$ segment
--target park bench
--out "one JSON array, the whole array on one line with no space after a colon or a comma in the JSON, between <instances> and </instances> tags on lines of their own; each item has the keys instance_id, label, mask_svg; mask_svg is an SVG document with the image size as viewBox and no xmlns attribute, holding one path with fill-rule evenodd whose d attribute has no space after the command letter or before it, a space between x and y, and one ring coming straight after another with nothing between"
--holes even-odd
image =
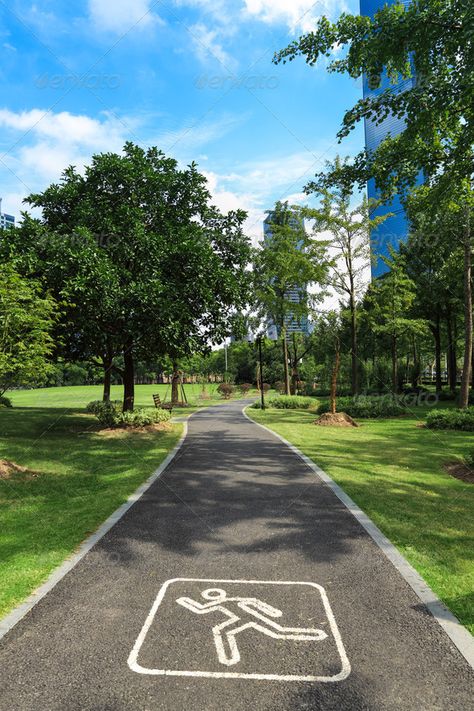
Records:
<instances>
[{"instance_id":1,"label":"park bench","mask_svg":"<svg viewBox=\"0 0 474 711\"><path fill-rule=\"evenodd\" d=\"M162 403L161 399L159 395L160 394L153 394L153 398L154 402L156 408L168 410L171 412L172 410L172 404L170 403Z\"/></svg>"}]
</instances>

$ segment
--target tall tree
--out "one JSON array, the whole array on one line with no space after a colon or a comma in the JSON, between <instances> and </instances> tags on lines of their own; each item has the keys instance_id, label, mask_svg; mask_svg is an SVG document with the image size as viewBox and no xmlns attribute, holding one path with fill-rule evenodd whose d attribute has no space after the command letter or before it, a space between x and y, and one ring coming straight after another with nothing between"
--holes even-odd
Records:
<instances>
[{"instance_id":1,"label":"tall tree","mask_svg":"<svg viewBox=\"0 0 474 711\"><path fill-rule=\"evenodd\" d=\"M353 396L359 392L359 363L357 333L357 308L359 299L365 290L367 269L370 263L370 241L372 232L391 215L372 216L375 209L381 203L364 197L361 203L354 205L352 187L344 181L343 168L348 165L348 159L342 161L338 156L333 164L328 163L328 172L319 174L304 190L308 193L313 193L321 198L321 206L317 209L309 209L305 211L306 216L315 220L315 229L329 231L331 238L329 245L335 258L331 268L331 283L336 292L347 299L350 316L351 354L351 388Z\"/></svg>"},{"instance_id":2,"label":"tall tree","mask_svg":"<svg viewBox=\"0 0 474 711\"><path fill-rule=\"evenodd\" d=\"M308 287L312 285L323 285L327 279L326 243L314 239L305 231L303 209L295 206L290 208L288 204L277 202L272 217L271 232L262 242L256 254L254 263L255 295L263 318L270 318L277 327L281 339L283 359L285 388L286 394L290 395L290 379L288 357L287 329L291 323L300 323L309 315L312 305L320 295L311 294Z\"/></svg>"},{"instance_id":3,"label":"tall tree","mask_svg":"<svg viewBox=\"0 0 474 711\"><path fill-rule=\"evenodd\" d=\"M43 293L39 283L22 278L15 270L13 264L3 264L0 285L0 395L12 387L42 384L52 370L51 359L55 345L51 334L57 315L57 307L51 296Z\"/></svg>"},{"instance_id":4,"label":"tall tree","mask_svg":"<svg viewBox=\"0 0 474 711\"><path fill-rule=\"evenodd\" d=\"M392 251L391 258L385 260L390 271L371 285L369 292L369 300L372 306L371 316L374 332L388 336L390 341L392 365L392 390L395 395L399 390L398 373L398 366L399 344L402 339L412 339L417 336L423 335L426 331L426 322L422 319L413 318L410 311L415 299L415 286L412 280L406 275L404 259L401 255L395 255Z\"/></svg>"},{"instance_id":5,"label":"tall tree","mask_svg":"<svg viewBox=\"0 0 474 711\"><path fill-rule=\"evenodd\" d=\"M422 174L425 183L432 191L436 202L445 197L457 205L463 217L463 229L460 237L464 266L464 361L460 400L461 408L468 405L473 346L471 257L472 251L471 215L474 199L472 185L474 161L474 103L471 98L474 79L474 5L467 0L413 0L409 3L386 4L371 17L343 14L334 24L323 16L314 31L289 45L275 56L275 62L291 60L301 54L311 66L331 55L335 45L348 51L329 62L329 71L345 73L354 78L366 75L374 86L381 86L384 72L396 83L401 79L415 78L413 86L403 91L393 91L390 86L360 100L345 114L339 137L347 136L361 118L377 124L392 116L405 118L405 128L398 136L388 136L374 152L360 152L355 162L346 172L348 179L362 183L372 176L385 196L397 191L403 200Z\"/></svg>"},{"instance_id":6,"label":"tall tree","mask_svg":"<svg viewBox=\"0 0 474 711\"><path fill-rule=\"evenodd\" d=\"M29 203L42 209L43 218L20 229L29 253L38 258L35 233L42 235L39 259L24 258L25 267L39 271L68 304L69 323L67 327L78 355L113 358L118 350L123 356L124 410L133 409L135 362L166 354L176 358L220 341L229 332L233 310L243 310L248 300L248 264L251 252L249 242L242 230L245 213L239 211L223 215L211 204L205 178L193 164L183 169L156 148L145 151L128 142L122 154L96 154L82 175L72 167L64 172L61 182L28 199Z\"/></svg>"}]
</instances>

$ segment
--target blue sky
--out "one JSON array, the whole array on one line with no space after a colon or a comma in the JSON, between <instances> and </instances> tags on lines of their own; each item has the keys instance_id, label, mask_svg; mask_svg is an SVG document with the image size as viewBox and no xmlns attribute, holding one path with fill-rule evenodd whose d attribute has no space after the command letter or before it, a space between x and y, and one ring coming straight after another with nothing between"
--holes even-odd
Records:
<instances>
[{"instance_id":1,"label":"blue sky","mask_svg":"<svg viewBox=\"0 0 474 711\"><path fill-rule=\"evenodd\" d=\"M338 147L335 137L343 114L361 95L361 83L326 73L324 67L310 68L301 60L284 66L271 64L272 53L311 27L322 13L334 17L343 10L357 12L358 0L175 0L88 0L66 2L58 0L12 0L0 9L0 29L2 98L0 102L1 193L4 211L18 215L23 197L56 181L67 164L84 165L94 152L119 150L127 139L145 146L154 144L183 163L195 160L207 176L215 202L224 210L240 207L249 211L248 231L254 240L260 238L263 213L278 199L300 200L302 187L329 157L354 153L363 145L362 129Z\"/></svg>"}]
</instances>

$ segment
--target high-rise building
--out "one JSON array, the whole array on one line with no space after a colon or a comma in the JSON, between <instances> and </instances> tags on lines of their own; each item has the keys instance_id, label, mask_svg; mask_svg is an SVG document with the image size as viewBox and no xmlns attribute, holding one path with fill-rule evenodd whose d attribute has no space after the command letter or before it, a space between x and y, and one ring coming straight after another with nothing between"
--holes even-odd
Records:
<instances>
[{"instance_id":1,"label":"high-rise building","mask_svg":"<svg viewBox=\"0 0 474 711\"><path fill-rule=\"evenodd\" d=\"M290 337L292 333L301 333L307 336L310 332L310 326L307 316L297 318L289 313L285 321L287 337ZM263 225L264 231L264 241L270 240L272 235L272 226L275 220L275 211L267 211ZM291 290L286 294L289 301L296 304L300 303L303 295L305 294L307 288L305 284L303 287L298 287ZM267 322L267 335L270 339L275 340L280 336L280 329L270 318ZM301 230L302 226L300 218L294 216L289 219L288 225L295 230Z\"/></svg>"},{"instance_id":2,"label":"high-rise building","mask_svg":"<svg viewBox=\"0 0 474 711\"><path fill-rule=\"evenodd\" d=\"M379 226L372 235L372 247L374 259L372 261L372 277L376 278L386 272L387 268L381 257L389 256L389 247L397 250L400 242L406 240L408 233L408 221L403 206L397 196L391 201L380 205L374 212L374 216L383 215L389 212L393 215ZM369 152L374 151L388 135L395 136L404 130L406 119L393 116L388 116L384 121L378 124L371 120L365 120L365 138L366 148ZM379 86L374 86L373 78L364 76L363 89L364 98L377 95L389 88L395 92L402 92L410 89L414 86L415 78L406 79L395 85L390 82L388 77L385 73ZM412 0L360 0L360 15L371 16L385 5L399 3L408 5ZM368 197L376 199L379 197L373 179L368 182Z\"/></svg>"},{"instance_id":3,"label":"high-rise building","mask_svg":"<svg viewBox=\"0 0 474 711\"><path fill-rule=\"evenodd\" d=\"M2 200L0 197L0 229L5 229L10 228L15 226L15 217L11 215L2 212Z\"/></svg>"}]
</instances>

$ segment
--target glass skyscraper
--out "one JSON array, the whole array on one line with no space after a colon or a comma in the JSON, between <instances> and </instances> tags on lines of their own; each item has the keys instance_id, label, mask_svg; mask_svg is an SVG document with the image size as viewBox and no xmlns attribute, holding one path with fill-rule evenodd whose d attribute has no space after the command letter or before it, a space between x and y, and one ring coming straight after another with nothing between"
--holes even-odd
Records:
<instances>
[{"instance_id":1,"label":"glass skyscraper","mask_svg":"<svg viewBox=\"0 0 474 711\"><path fill-rule=\"evenodd\" d=\"M372 277L376 278L388 270L381 257L389 255L389 247L397 249L399 244L407 238L408 228L407 217L398 197L395 197L391 202L380 205L374 213L374 216L383 215L389 212L394 214L375 230L372 236L372 250L374 258L372 264ZM367 151L373 151L389 134L395 136L403 130L405 123L404 119L389 116L381 123L377 125L372 121L365 120L365 140ZM375 88L370 77L364 77L363 88L364 98L378 94L390 87L392 91L401 92L411 89L414 84L414 77L393 85L385 74L379 87ZM360 0L360 9L361 15L371 16L385 5L394 4L400 0ZM379 198L373 179L367 185L369 198ZM411 0L401 0L404 5L408 5Z\"/></svg>"},{"instance_id":2,"label":"glass skyscraper","mask_svg":"<svg viewBox=\"0 0 474 711\"><path fill-rule=\"evenodd\" d=\"M307 317L304 316L299 319L290 314L285 320L287 339L293 333L302 333L306 335L310 334L310 325ZM272 228L275 218L275 213L272 211L267 211L267 216L264 221L264 240L267 241L271 240L272 232ZM297 304L301 302L302 293L307 287L305 286L301 288L294 288L286 294L286 298L291 302ZM267 335L270 339L275 340L280 336L280 330L270 318L267 323ZM296 230L301 230L301 223L296 217L292 217L289 221L289 226Z\"/></svg>"}]
</instances>

